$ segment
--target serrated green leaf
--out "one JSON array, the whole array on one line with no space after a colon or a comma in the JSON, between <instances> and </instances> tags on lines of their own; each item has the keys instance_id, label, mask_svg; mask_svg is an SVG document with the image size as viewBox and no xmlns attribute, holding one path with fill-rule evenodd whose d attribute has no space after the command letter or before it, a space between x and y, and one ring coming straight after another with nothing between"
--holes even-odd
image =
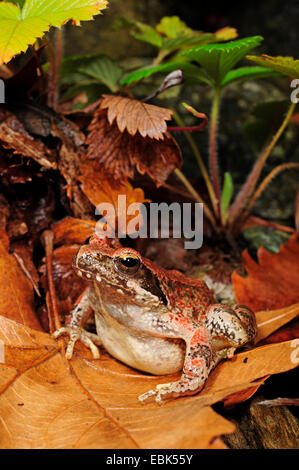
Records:
<instances>
[{"instance_id":1,"label":"serrated green leaf","mask_svg":"<svg viewBox=\"0 0 299 470\"><path fill-rule=\"evenodd\" d=\"M131 31L131 35L138 39L151 44L159 48L161 48L163 43L163 39L161 35L159 35L155 29L150 26L140 22L134 22L134 24L138 29L141 32L137 32Z\"/></svg>"},{"instance_id":2,"label":"serrated green leaf","mask_svg":"<svg viewBox=\"0 0 299 470\"><path fill-rule=\"evenodd\" d=\"M178 35L182 33L185 35L189 35L193 33L192 29L187 26L185 22L181 20L178 16L167 16L162 18L160 22L156 27L157 32L163 34L169 38L174 38L178 36Z\"/></svg>"},{"instance_id":3,"label":"serrated green leaf","mask_svg":"<svg viewBox=\"0 0 299 470\"><path fill-rule=\"evenodd\" d=\"M252 61L260 65L268 68L275 71L279 72L292 78L299 78L299 60L296 60L291 57L282 57L280 56L274 57L263 54L262 56L256 56L252 55L246 56L247 59Z\"/></svg>"},{"instance_id":4,"label":"serrated green leaf","mask_svg":"<svg viewBox=\"0 0 299 470\"><path fill-rule=\"evenodd\" d=\"M156 73L167 73L178 69L182 70L184 75L184 79L191 83L195 83L203 85L206 84L212 84L208 76L207 78L205 71L194 65L187 62L177 61L159 65L157 66L149 66L135 71L126 76L120 83L122 85L128 85L132 83L137 82L142 79L146 78Z\"/></svg>"},{"instance_id":5,"label":"serrated green leaf","mask_svg":"<svg viewBox=\"0 0 299 470\"><path fill-rule=\"evenodd\" d=\"M92 19L94 15L99 14L107 5L107 0L53 0L50 2L46 0L26 0L22 9L17 5L10 3L0 2L0 64L7 62L15 55L26 50L29 44L33 44L37 38L41 37L52 26L60 27L69 20L73 20L75 24L79 25L80 21L84 21Z\"/></svg>"},{"instance_id":6,"label":"serrated green leaf","mask_svg":"<svg viewBox=\"0 0 299 470\"><path fill-rule=\"evenodd\" d=\"M280 73L260 66L245 66L236 69L230 70L225 76L221 83L221 87L225 87L233 82L239 81L243 81L255 79L265 78L282 75Z\"/></svg>"},{"instance_id":7,"label":"serrated green leaf","mask_svg":"<svg viewBox=\"0 0 299 470\"><path fill-rule=\"evenodd\" d=\"M208 74L214 79L215 83L219 86L227 73L246 55L248 51L260 44L263 39L261 36L255 36L220 44L214 44L194 47L181 52L180 55L189 59L189 60L196 61L205 68Z\"/></svg>"},{"instance_id":8,"label":"serrated green leaf","mask_svg":"<svg viewBox=\"0 0 299 470\"><path fill-rule=\"evenodd\" d=\"M93 78L107 86L112 92L116 92L119 87L119 81L123 74L123 69L117 62L113 60L107 56L103 55L96 58L89 63L87 67L82 65L78 67L78 72L86 75L89 77Z\"/></svg>"},{"instance_id":9,"label":"serrated green leaf","mask_svg":"<svg viewBox=\"0 0 299 470\"><path fill-rule=\"evenodd\" d=\"M214 37L212 33L201 33L203 34L191 35L180 34L174 38L165 38L162 44L161 49L170 51L178 49L182 47L186 47L199 45L206 44L213 41Z\"/></svg>"},{"instance_id":10,"label":"serrated green leaf","mask_svg":"<svg viewBox=\"0 0 299 470\"><path fill-rule=\"evenodd\" d=\"M224 175L224 181L221 198L221 212L224 219L227 217L227 210L229 206L233 193L234 189L234 186L232 178L230 173L226 172Z\"/></svg>"},{"instance_id":11,"label":"serrated green leaf","mask_svg":"<svg viewBox=\"0 0 299 470\"><path fill-rule=\"evenodd\" d=\"M69 85L76 84L82 81L88 79L85 73L79 72L79 68L88 68L90 64L98 58L102 57L102 54L87 54L89 55L76 56L72 56L65 58L63 58L61 63L60 70L60 85Z\"/></svg>"}]
</instances>

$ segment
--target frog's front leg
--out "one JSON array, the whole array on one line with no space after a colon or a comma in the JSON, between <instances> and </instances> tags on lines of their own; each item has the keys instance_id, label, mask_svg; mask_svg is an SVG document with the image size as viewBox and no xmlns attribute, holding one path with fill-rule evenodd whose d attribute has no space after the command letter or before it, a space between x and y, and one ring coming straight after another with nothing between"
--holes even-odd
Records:
<instances>
[{"instance_id":1,"label":"frog's front leg","mask_svg":"<svg viewBox=\"0 0 299 470\"><path fill-rule=\"evenodd\" d=\"M165 398L176 397L195 394L201 390L205 384L212 365L213 357L208 334L205 327L200 327L191 320L184 317L174 318L170 317L170 321L166 323L165 328L170 332L169 336L184 339L186 344L186 353L182 375L178 381L158 385L155 389L145 393L138 398L142 402L150 397L155 396L155 401L160 402ZM171 333L171 328L175 327L172 334Z\"/></svg>"},{"instance_id":2,"label":"frog's front leg","mask_svg":"<svg viewBox=\"0 0 299 470\"><path fill-rule=\"evenodd\" d=\"M75 343L79 340L86 346L90 349L94 358L99 358L100 356L98 348L96 347L94 343L99 345L101 344L97 335L86 331L83 327L83 324L87 319L86 315L90 307L89 298L89 286L83 293L78 300L76 304L71 313L71 320L68 326L65 326L57 330L53 334L54 338L58 338L60 336L64 334L68 334L70 338L67 346L66 353L66 358L71 359L73 354Z\"/></svg>"}]
</instances>

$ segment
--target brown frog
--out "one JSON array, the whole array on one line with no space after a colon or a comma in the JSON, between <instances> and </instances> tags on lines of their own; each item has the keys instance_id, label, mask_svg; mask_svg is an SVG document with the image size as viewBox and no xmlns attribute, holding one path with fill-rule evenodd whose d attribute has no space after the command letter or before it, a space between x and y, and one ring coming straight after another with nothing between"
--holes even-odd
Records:
<instances>
[{"instance_id":1,"label":"brown frog","mask_svg":"<svg viewBox=\"0 0 299 470\"><path fill-rule=\"evenodd\" d=\"M113 356L128 365L145 372L158 375L172 374L182 370L182 375L177 381L159 385L154 389L140 396L141 402L154 395L158 403L164 398L195 394L202 389L210 372L222 358L232 357L235 349L254 339L257 331L254 313L247 307L237 305L233 307L215 304L213 294L203 281L188 277L177 271L169 271L160 267L131 248L114 247L105 240L93 236L88 245L82 245L72 263L77 274L91 282L72 311L72 318L70 324L56 331L54 337L67 333L70 337L66 353L67 357L71 359L76 341L80 339L92 352L94 358L99 358L99 351L96 344L101 345ZM97 335L83 330L82 323L90 306L94 311Z\"/></svg>"}]
</instances>

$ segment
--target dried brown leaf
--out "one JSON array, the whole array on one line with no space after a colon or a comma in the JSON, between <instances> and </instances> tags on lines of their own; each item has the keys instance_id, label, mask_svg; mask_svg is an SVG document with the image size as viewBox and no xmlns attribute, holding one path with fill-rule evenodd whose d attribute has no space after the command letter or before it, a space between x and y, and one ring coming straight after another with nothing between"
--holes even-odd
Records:
<instances>
[{"instance_id":1,"label":"dried brown leaf","mask_svg":"<svg viewBox=\"0 0 299 470\"><path fill-rule=\"evenodd\" d=\"M299 245L297 236L294 233L285 245L281 246L280 252L276 254L268 252L264 247L260 247L257 254L258 258L258 263L254 261L246 251L243 254L244 265L248 274L245 278L234 272L232 278L235 295L238 303L248 305L253 311L266 310L271 310L290 305L299 302Z\"/></svg>"},{"instance_id":2,"label":"dried brown leaf","mask_svg":"<svg viewBox=\"0 0 299 470\"><path fill-rule=\"evenodd\" d=\"M80 169L80 174L78 178L81 183L82 191L95 207L102 203L109 203L114 207L116 219L115 220L116 226L119 222L118 217L118 204L119 206L118 197L119 195L126 196L126 210L130 204L135 203L140 204L146 201L143 190L140 188L133 188L129 182L123 183L117 181L108 179L104 172L96 167L98 167L98 165L87 162L81 164ZM121 233L127 233L127 227L119 226L118 228ZM127 215L126 220L126 224L135 217L135 213L134 215ZM116 229L117 227L113 227L111 228Z\"/></svg>"},{"instance_id":3,"label":"dried brown leaf","mask_svg":"<svg viewBox=\"0 0 299 470\"><path fill-rule=\"evenodd\" d=\"M32 285L19 266L14 256L9 254L1 241L0 242L0 288L1 294L0 311L0 315L24 324L29 327L41 330L40 324L36 316L34 306L34 298Z\"/></svg>"},{"instance_id":4,"label":"dried brown leaf","mask_svg":"<svg viewBox=\"0 0 299 470\"><path fill-rule=\"evenodd\" d=\"M166 132L163 141L154 140L148 137L143 137L138 133L132 136L125 130L121 133L115 122L110 125L107 119L106 110L98 110L89 128L90 132L87 140L88 148L87 158L98 161L103 169L115 179L123 181L134 177L135 167L140 174L146 173L159 185L165 181L175 168L181 168L182 164L182 158L180 149L174 138Z\"/></svg>"},{"instance_id":5,"label":"dried brown leaf","mask_svg":"<svg viewBox=\"0 0 299 470\"><path fill-rule=\"evenodd\" d=\"M124 97L112 95L102 95L103 99L100 105L100 109L107 109L107 115L110 126L113 122L115 120L120 132L124 132L126 130L131 136L135 136L137 132L143 137L147 136L152 139L162 140L164 139L164 135L167 131L167 125L165 121L170 120L173 113L171 110Z\"/></svg>"},{"instance_id":6,"label":"dried brown leaf","mask_svg":"<svg viewBox=\"0 0 299 470\"><path fill-rule=\"evenodd\" d=\"M94 232L96 224L96 222L91 220L87 220L79 219L71 217L66 217L58 222L52 225L52 230L55 236L55 243L58 244L83 244L87 238L91 236Z\"/></svg>"},{"instance_id":7,"label":"dried brown leaf","mask_svg":"<svg viewBox=\"0 0 299 470\"><path fill-rule=\"evenodd\" d=\"M46 147L40 139L34 138L28 133L21 122L12 113L5 111L1 111L0 120L0 141L4 148L14 149L14 152L23 156L31 158L38 162L42 166L47 169L57 169L57 164L53 156L53 152Z\"/></svg>"},{"instance_id":8,"label":"dried brown leaf","mask_svg":"<svg viewBox=\"0 0 299 470\"><path fill-rule=\"evenodd\" d=\"M234 425L217 414L208 406L232 394L257 385L256 380L269 374L282 372L296 367L297 349L292 341L264 346L239 354L229 361L223 362L211 374L203 391L199 395L167 401L162 407L153 402L142 404L138 402L137 396L161 382L166 382L176 376L155 377L140 373L113 359L104 351L100 360L91 359L91 354L82 347L69 364L65 359L61 346L47 334L36 331L0 316L0 338L5 344L5 364L0 365L0 403L1 409L0 448L129 448L224 448L219 435L234 432Z\"/></svg>"}]
</instances>

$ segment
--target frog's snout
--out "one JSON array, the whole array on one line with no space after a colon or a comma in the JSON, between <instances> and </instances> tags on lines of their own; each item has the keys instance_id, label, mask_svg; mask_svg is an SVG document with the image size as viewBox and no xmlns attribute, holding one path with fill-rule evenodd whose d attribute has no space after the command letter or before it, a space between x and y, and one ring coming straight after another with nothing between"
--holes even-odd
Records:
<instances>
[{"instance_id":1,"label":"frog's snout","mask_svg":"<svg viewBox=\"0 0 299 470\"><path fill-rule=\"evenodd\" d=\"M78 275L87 279L91 279L95 278L98 271L98 260L96 260L95 256L88 245L83 245L79 250L75 256L74 256L72 264L73 268Z\"/></svg>"}]
</instances>

